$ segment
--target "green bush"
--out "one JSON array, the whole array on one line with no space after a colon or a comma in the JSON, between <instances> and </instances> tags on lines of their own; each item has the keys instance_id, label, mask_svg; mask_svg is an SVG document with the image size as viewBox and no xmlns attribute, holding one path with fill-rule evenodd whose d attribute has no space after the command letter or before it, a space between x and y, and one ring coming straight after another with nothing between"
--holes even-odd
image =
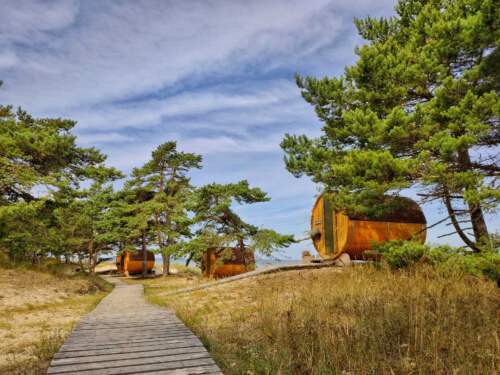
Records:
<instances>
[{"instance_id":1,"label":"green bush","mask_svg":"<svg viewBox=\"0 0 500 375\"><path fill-rule=\"evenodd\" d=\"M447 273L469 274L479 277L486 277L500 283L500 253L497 251L484 251L480 253L470 253L462 248L452 247L447 245L434 247L416 242L412 241L390 241L374 246L374 250L382 256L383 262L387 264L391 269L397 269L408 268L421 263L433 265L437 271Z\"/></svg>"},{"instance_id":2,"label":"green bush","mask_svg":"<svg viewBox=\"0 0 500 375\"><path fill-rule=\"evenodd\" d=\"M374 246L374 251L383 256L383 261L392 269L406 268L411 266L422 260L422 258L429 252L429 247L423 244L411 241L389 241Z\"/></svg>"},{"instance_id":3,"label":"green bush","mask_svg":"<svg viewBox=\"0 0 500 375\"><path fill-rule=\"evenodd\" d=\"M497 252L481 252L483 253L467 254L463 254L455 257L451 257L441 264L439 268L443 271L449 271L473 275L478 277L483 276L495 281L500 285L500 254Z\"/></svg>"}]
</instances>

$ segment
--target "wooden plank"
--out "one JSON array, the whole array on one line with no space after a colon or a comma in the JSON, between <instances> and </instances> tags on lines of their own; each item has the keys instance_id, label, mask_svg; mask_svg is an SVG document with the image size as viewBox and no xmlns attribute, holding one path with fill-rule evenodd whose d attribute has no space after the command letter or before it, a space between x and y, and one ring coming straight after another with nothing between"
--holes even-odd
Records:
<instances>
[{"instance_id":1,"label":"wooden plank","mask_svg":"<svg viewBox=\"0 0 500 375\"><path fill-rule=\"evenodd\" d=\"M73 357L58 359L54 359L52 362L52 366L60 366L72 364L79 364L94 363L123 361L133 359L133 360L159 357L167 359L167 358L178 355L201 353L206 353L204 346L188 346L190 347L164 349L160 350L148 350L144 351L120 354L113 354L101 353L96 355L83 357Z\"/></svg>"},{"instance_id":2,"label":"wooden plank","mask_svg":"<svg viewBox=\"0 0 500 375\"><path fill-rule=\"evenodd\" d=\"M92 375L121 375L144 374L149 374L155 371L160 371L164 373L170 370L170 374L175 374L181 371L184 373L190 374L191 368L195 374L197 369L203 366L207 366L214 365L213 360L209 359L203 359L183 361L167 363L158 363L146 365L131 366L127 368L112 368L82 371L71 373L65 373L65 375L71 374Z\"/></svg>"},{"instance_id":3,"label":"wooden plank","mask_svg":"<svg viewBox=\"0 0 500 375\"><path fill-rule=\"evenodd\" d=\"M318 263L297 264L278 266L271 266L242 274L221 279L211 282L204 283L193 287L181 288L161 295L166 297L203 290L246 279L252 278L258 276L282 272L306 270L309 269L316 269L335 266L334 261L324 261L326 262ZM342 272L342 268L337 268L337 272Z\"/></svg>"},{"instance_id":4,"label":"wooden plank","mask_svg":"<svg viewBox=\"0 0 500 375\"><path fill-rule=\"evenodd\" d=\"M88 331L100 330L99 331L105 330L126 329L130 328L143 329L148 329L156 327L160 328L161 327L165 327L182 325L182 323L178 321L171 321L161 322L160 320L156 320L148 325L141 325L130 323L125 324L121 325L102 325L96 324L85 326L80 324L73 332L77 332L89 330Z\"/></svg>"},{"instance_id":5,"label":"wooden plank","mask_svg":"<svg viewBox=\"0 0 500 375\"><path fill-rule=\"evenodd\" d=\"M126 337L131 339L152 336L160 336L164 334L168 334L170 335L187 333L188 334L193 334L185 327L173 327L164 329L150 330L145 330L141 331L137 330L123 330L100 332L98 331L81 333L83 332L74 332L68 339L77 339L98 341L103 338L106 339L111 338L115 339L116 338Z\"/></svg>"},{"instance_id":6,"label":"wooden plank","mask_svg":"<svg viewBox=\"0 0 500 375\"><path fill-rule=\"evenodd\" d=\"M195 353L178 355L167 358L144 358L124 360L119 362L95 363L81 364L62 366L51 366L47 374L63 374L72 373L83 374L87 373L120 374L138 372L145 372L145 370L179 369L191 366L205 365L214 363L207 352L203 353Z\"/></svg>"},{"instance_id":7,"label":"wooden plank","mask_svg":"<svg viewBox=\"0 0 500 375\"><path fill-rule=\"evenodd\" d=\"M218 374L222 375L222 373L218 367L214 365L210 365L206 366L191 367L186 369L167 370L153 371L147 372L148 375L186 375L209 374ZM140 373L133 373L136 374L142 374Z\"/></svg>"},{"instance_id":8,"label":"wooden plank","mask_svg":"<svg viewBox=\"0 0 500 375\"><path fill-rule=\"evenodd\" d=\"M127 354L138 353L146 351L152 351L168 349L172 349L190 347L204 347L199 341L200 340L194 341L185 340L180 342L163 344L164 343L152 344L151 343L139 346L128 346L118 347L112 346L101 349L89 349L76 351L62 352L56 353L53 359L87 357L104 354Z\"/></svg>"},{"instance_id":9,"label":"wooden plank","mask_svg":"<svg viewBox=\"0 0 500 375\"><path fill-rule=\"evenodd\" d=\"M81 326L91 327L97 324L115 325L118 326L125 324L129 324L140 325L144 324L144 320L141 320L145 317L155 319L151 322L154 324L158 321L171 322L179 322L178 318L174 316L170 316L166 314L133 313L134 316L127 317L122 315L114 317L108 315L107 317L102 319L96 320L89 320L82 322Z\"/></svg>"},{"instance_id":10,"label":"wooden plank","mask_svg":"<svg viewBox=\"0 0 500 375\"><path fill-rule=\"evenodd\" d=\"M137 327L133 325L112 327L108 326L102 327L97 325L92 329L87 327L83 328L78 327L74 332L79 332L79 334L83 334L97 332L102 332L106 333L115 331L128 330L135 330L139 331L150 330L171 329L180 328L178 327L186 328L180 321L177 322L165 322L162 324L157 324L150 326Z\"/></svg>"},{"instance_id":11,"label":"wooden plank","mask_svg":"<svg viewBox=\"0 0 500 375\"><path fill-rule=\"evenodd\" d=\"M80 351L89 350L98 350L110 348L132 347L136 346L155 345L161 343L165 343L165 344L174 342L175 343L193 341L200 343L199 339L194 336L187 338L182 337L180 338L169 338L171 337L156 339L142 340L126 341L118 343L109 344L89 344L73 345L65 344L60 348L59 353L64 352Z\"/></svg>"},{"instance_id":12,"label":"wooden plank","mask_svg":"<svg viewBox=\"0 0 500 375\"><path fill-rule=\"evenodd\" d=\"M73 337L69 337L67 341L68 344L89 343L95 344L110 343L122 342L126 340L134 341L136 339L146 339L157 338L180 337L188 337L193 335L190 331L180 331L178 332L169 332L151 333L147 335L132 335L130 336L124 335L120 337L112 337L100 339L92 340L87 339L89 338L75 336Z\"/></svg>"},{"instance_id":13,"label":"wooden plank","mask_svg":"<svg viewBox=\"0 0 500 375\"><path fill-rule=\"evenodd\" d=\"M94 349L99 349L113 347L121 347L142 345L146 345L149 343L153 344L163 342L165 343L174 340L180 340L184 341L189 340L199 340L194 336L189 337L177 337L173 338L169 337L165 337L161 338L144 340L136 340L129 342L125 341L116 343L90 344L86 343L78 344L65 344L61 347L60 352L65 352L77 350Z\"/></svg>"}]
</instances>

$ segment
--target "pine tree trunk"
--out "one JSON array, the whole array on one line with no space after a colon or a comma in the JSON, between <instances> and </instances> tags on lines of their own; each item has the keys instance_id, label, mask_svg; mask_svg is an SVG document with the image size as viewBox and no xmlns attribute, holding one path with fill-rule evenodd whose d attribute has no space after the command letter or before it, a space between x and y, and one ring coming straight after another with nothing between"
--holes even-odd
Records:
<instances>
[{"instance_id":1,"label":"pine tree trunk","mask_svg":"<svg viewBox=\"0 0 500 375\"><path fill-rule=\"evenodd\" d=\"M245 272L248 271L247 267L247 263L245 247L244 242L241 238L238 242L239 242L239 246L241 254L243 259L243 263L245 271Z\"/></svg>"},{"instance_id":2,"label":"pine tree trunk","mask_svg":"<svg viewBox=\"0 0 500 375\"><path fill-rule=\"evenodd\" d=\"M190 253L185 263L185 267L188 267L194 255L194 253Z\"/></svg>"},{"instance_id":3,"label":"pine tree trunk","mask_svg":"<svg viewBox=\"0 0 500 375\"><path fill-rule=\"evenodd\" d=\"M145 236L143 233L142 238L142 248L143 256L142 269L142 273L143 277L147 277L147 253Z\"/></svg>"},{"instance_id":4,"label":"pine tree trunk","mask_svg":"<svg viewBox=\"0 0 500 375\"><path fill-rule=\"evenodd\" d=\"M480 251L474 242L470 240L461 227L457 219L455 211L452 206L450 194L446 186L443 186L443 199L449 215L452 224L460 238L464 241L465 244L471 248L475 253Z\"/></svg>"},{"instance_id":5,"label":"pine tree trunk","mask_svg":"<svg viewBox=\"0 0 500 375\"><path fill-rule=\"evenodd\" d=\"M32 265L38 264L37 263L37 257L36 252L32 252L31 257L31 261Z\"/></svg>"},{"instance_id":6,"label":"pine tree trunk","mask_svg":"<svg viewBox=\"0 0 500 375\"><path fill-rule=\"evenodd\" d=\"M89 260L89 271L91 275L95 274L95 270L94 249L94 243L92 238L89 242L88 246Z\"/></svg>"},{"instance_id":7,"label":"pine tree trunk","mask_svg":"<svg viewBox=\"0 0 500 375\"><path fill-rule=\"evenodd\" d=\"M170 255L164 254L162 252L163 268L163 272L162 270L163 276L166 276L170 274L170 268L169 270L170 264Z\"/></svg>"},{"instance_id":8,"label":"pine tree trunk","mask_svg":"<svg viewBox=\"0 0 500 375\"><path fill-rule=\"evenodd\" d=\"M477 244L483 244L487 243L489 236L488 230L486 224L481 206L469 205L469 211L471 219L472 225L473 230L475 238Z\"/></svg>"},{"instance_id":9,"label":"pine tree trunk","mask_svg":"<svg viewBox=\"0 0 500 375\"><path fill-rule=\"evenodd\" d=\"M480 204L468 204L468 208L471 220L472 227L474 234L476 244L481 244L486 242L489 237L489 235L484 216L482 209ZM464 148L459 151L459 162L462 167L467 170L471 170L472 166L470 156L468 150Z\"/></svg>"}]
</instances>

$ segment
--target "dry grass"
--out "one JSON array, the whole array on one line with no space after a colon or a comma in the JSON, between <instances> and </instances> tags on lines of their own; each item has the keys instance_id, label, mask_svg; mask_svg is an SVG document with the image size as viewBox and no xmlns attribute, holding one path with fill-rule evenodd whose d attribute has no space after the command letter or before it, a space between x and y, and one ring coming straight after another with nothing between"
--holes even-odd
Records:
<instances>
[{"instance_id":1,"label":"dry grass","mask_svg":"<svg viewBox=\"0 0 500 375\"><path fill-rule=\"evenodd\" d=\"M7 269L0 267L0 374L44 374L52 357L81 316L94 308L110 288L101 281L82 276L69 275L64 272L51 272L19 267Z\"/></svg>"},{"instance_id":2,"label":"dry grass","mask_svg":"<svg viewBox=\"0 0 500 375\"><path fill-rule=\"evenodd\" d=\"M148 280L146 284L147 297L151 302L170 307L202 338L226 374L495 374L500 371L499 315L500 293L494 283L471 277L451 277L437 276L431 269L422 268L410 273L396 273L365 266L340 270L336 269L297 271L245 280L187 294L165 297L169 279L163 279L164 287Z\"/></svg>"},{"instance_id":3,"label":"dry grass","mask_svg":"<svg viewBox=\"0 0 500 375\"><path fill-rule=\"evenodd\" d=\"M161 276L161 266L155 265L156 276L144 279L139 275L128 278L122 278L123 281L130 284L141 283L150 291L155 290L155 295L161 296L178 289L195 286L199 284L207 282L207 279L202 278L200 268L188 268L182 265L174 264L171 267L172 274L166 277Z\"/></svg>"}]
</instances>

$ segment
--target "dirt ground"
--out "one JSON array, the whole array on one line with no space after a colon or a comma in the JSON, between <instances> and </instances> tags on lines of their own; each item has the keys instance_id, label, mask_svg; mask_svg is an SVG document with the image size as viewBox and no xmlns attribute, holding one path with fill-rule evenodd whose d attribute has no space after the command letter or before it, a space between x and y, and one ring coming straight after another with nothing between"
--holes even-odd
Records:
<instances>
[{"instance_id":1,"label":"dirt ground","mask_svg":"<svg viewBox=\"0 0 500 375\"><path fill-rule=\"evenodd\" d=\"M103 284L87 277L76 275L71 276L60 273L32 270L24 268L14 268L10 269L0 268L0 374L33 374L44 373L45 369L53 354L63 342L65 338L82 315L92 310L106 293L103 289L107 289Z\"/></svg>"}]
</instances>

